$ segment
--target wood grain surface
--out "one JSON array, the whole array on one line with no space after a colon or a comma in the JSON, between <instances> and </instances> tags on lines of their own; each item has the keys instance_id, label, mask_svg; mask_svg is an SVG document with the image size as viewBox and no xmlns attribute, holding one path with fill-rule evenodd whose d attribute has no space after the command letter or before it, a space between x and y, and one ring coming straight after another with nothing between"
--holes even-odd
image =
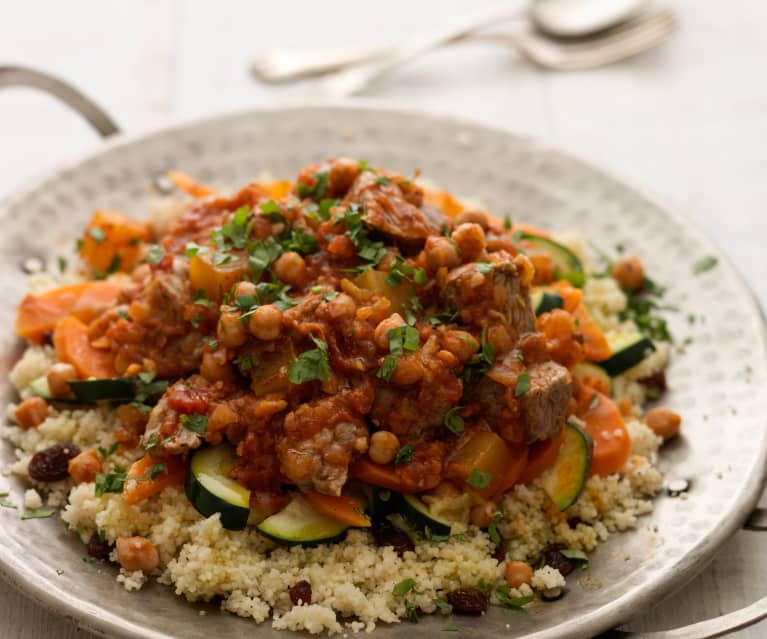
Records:
<instances>
[{"instance_id":1,"label":"wood grain surface","mask_svg":"<svg viewBox=\"0 0 767 639\"><path fill-rule=\"evenodd\" d=\"M764 239L767 235L767 178L767 41L764 37L767 4L754 0L731 3L709 0L680 0L673 3L679 19L679 31L664 47L604 69L575 73L542 72L519 59L510 48L467 43L427 55L377 84L367 95L431 111L456 114L533 136L583 157L653 193L674 208L687 213L721 245L753 285L763 305L767 302ZM385 5L327 0L323 3L195 0L114 0L24 1L0 0L0 64L25 64L51 71L69 80L102 103L128 132L159 126L174 119L317 96L317 85L310 81L286 87L267 87L252 81L247 72L248 59L259 46L317 47L385 44L493 3L488 0L389 0ZM29 178L98 144L95 134L51 98L25 89L0 92L0 196ZM767 534L741 531L725 544L710 566L685 588L648 610L636 610L629 627L642 630L670 628L737 609L767 594ZM12 639L90 639L91 635L54 616L0 582L0 637ZM740 639L767 637L767 623L732 635Z\"/></svg>"}]
</instances>

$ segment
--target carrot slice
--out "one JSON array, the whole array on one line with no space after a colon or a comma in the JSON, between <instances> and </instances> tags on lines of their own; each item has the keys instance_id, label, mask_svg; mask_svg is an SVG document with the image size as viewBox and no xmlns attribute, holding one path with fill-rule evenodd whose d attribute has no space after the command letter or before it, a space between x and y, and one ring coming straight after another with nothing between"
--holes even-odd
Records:
<instances>
[{"instance_id":1,"label":"carrot slice","mask_svg":"<svg viewBox=\"0 0 767 639\"><path fill-rule=\"evenodd\" d=\"M110 351L96 349L91 345L87 325L74 316L67 316L59 321L55 327L53 339L57 359L61 362L69 363L73 365L81 378L106 378L115 377L114 358Z\"/></svg>"},{"instance_id":2,"label":"carrot slice","mask_svg":"<svg viewBox=\"0 0 767 639\"><path fill-rule=\"evenodd\" d=\"M590 475L596 475L605 476L619 471L625 464L629 457L631 450L631 443L627 428L616 404L608 397L582 383L577 389L575 395L577 402L577 414L586 424L586 431L594 441L594 448Z\"/></svg>"},{"instance_id":3,"label":"carrot slice","mask_svg":"<svg viewBox=\"0 0 767 639\"><path fill-rule=\"evenodd\" d=\"M551 238L551 233L547 231L534 226L529 224L519 223L514 223L509 231L513 234L518 232L522 232L527 233L541 237L547 238ZM524 241L520 243L524 245Z\"/></svg>"},{"instance_id":4,"label":"carrot slice","mask_svg":"<svg viewBox=\"0 0 767 639\"><path fill-rule=\"evenodd\" d=\"M477 471L487 474L490 482L484 487L472 486L480 495L487 497L501 493L517 480L524 467L524 460L520 460L511 451L506 443L499 435L490 431L473 430L467 432L463 435L458 448L450 455L445 466L445 477L466 482Z\"/></svg>"},{"instance_id":5,"label":"carrot slice","mask_svg":"<svg viewBox=\"0 0 767 639\"><path fill-rule=\"evenodd\" d=\"M436 191L424 189L424 195L423 199L424 203L440 208L444 213L450 217L454 217L463 211L465 208L461 202L450 193L446 191Z\"/></svg>"},{"instance_id":6,"label":"carrot slice","mask_svg":"<svg viewBox=\"0 0 767 639\"><path fill-rule=\"evenodd\" d=\"M600 362L609 358L611 354L611 350L602 330L597 323L590 315L584 305L580 303L571 314L578 320L578 328L583 335L584 339L584 353L588 361Z\"/></svg>"},{"instance_id":7,"label":"carrot slice","mask_svg":"<svg viewBox=\"0 0 767 639\"><path fill-rule=\"evenodd\" d=\"M563 299L563 306L564 310L572 314L581 303L582 301L582 290L575 287L566 280L560 280L551 284L550 289L551 291L560 295Z\"/></svg>"},{"instance_id":8,"label":"carrot slice","mask_svg":"<svg viewBox=\"0 0 767 639\"><path fill-rule=\"evenodd\" d=\"M84 322L90 322L100 313L115 304L120 289L119 285L111 281L90 281L88 282L58 288L39 295L28 294L21 302L16 322L16 332L22 337L40 344L46 332L53 330L59 320L69 315L73 315Z\"/></svg>"},{"instance_id":9,"label":"carrot slice","mask_svg":"<svg viewBox=\"0 0 767 639\"><path fill-rule=\"evenodd\" d=\"M83 237L79 253L90 267L95 271L104 275L114 272L129 272L134 268L141 254L141 243L149 240L151 236L149 225L143 222L134 220L114 211L99 209L94 214Z\"/></svg>"},{"instance_id":10,"label":"carrot slice","mask_svg":"<svg viewBox=\"0 0 767 639\"><path fill-rule=\"evenodd\" d=\"M167 176L177 188L196 198L202 198L214 194L214 190L198 182L185 173L175 170L168 170Z\"/></svg>"},{"instance_id":11,"label":"carrot slice","mask_svg":"<svg viewBox=\"0 0 767 639\"><path fill-rule=\"evenodd\" d=\"M386 488L403 493L413 493L418 491L418 487L407 481L397 474L392 466L376 464L365 457L361 457L350 466L350 476L363 481L374 486Z\"/></svg>"},{"instance_id":12,"label":"carrot slice","mask_svg":"<svg viewBox=\"0 0 767 639\"><path fill-rule=\"evenodd\" d=\"M544 440L535 442L530 448L526 467L518 483L526 484L531 482L539 476L556 462L560 450L565 438L565 431L563 427L559 434Z\"/></svg>"},{"instance_id":13,"label":"carrot slice","mask_svg":"<svg viewBox=\"0 0 767 639\"><path fill-rule=\"evenodd\" d=\"M303 493L303 496L310 505L317 511L326 516L351 526L358 527L370 527L372 522L363 513L364 509L361 501L348 495L332 496L327 495L314 491Z\"/></svg>"},{"instance_id":14,"label":"carrot slice","mask_svg":"<svg viewBox=\"0 0 767 639\"><path fill-rule=\"evenodd\" d=\"M520 451L514 451L506 468L495 487L493 487L492 495L500 495L504 493L517 483L522 483L521 481L525 473L529 458L529 448L525 448Z\"/></svg>"},{"instance_id":15,"label":"carrot slice","mask_svg":"<svg viewBox=\"0 0 767 639\"><path fill-rule=\"evenodd\" d=\"M136 504L160 492L169 486L183 484L186 472L186 465L177 457L170 457L159 460L146 455L132 464L127 473L127 480L123 486L123 498L126 504Z\"/></svg>"},{"instance_id":16,"label":"carrot slice","mask_svg":"<svg viewBox=\"0 0 767 639\"><path fill-rule=\"evenodd\" d=\"M287 180L277 180L268 182L264 185L269 195L269 197L275 200L280 200L292 191L293 185L291 181Z\"/></svg>"}]
</instances>

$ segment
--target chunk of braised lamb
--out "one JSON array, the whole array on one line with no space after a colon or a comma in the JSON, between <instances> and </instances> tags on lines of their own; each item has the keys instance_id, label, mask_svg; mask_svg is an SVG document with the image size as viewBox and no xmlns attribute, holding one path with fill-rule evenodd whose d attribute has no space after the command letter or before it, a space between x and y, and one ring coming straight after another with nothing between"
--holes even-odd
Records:
<instances>
[{"instance_id":1,"label":"chunk of braised lamb","mask_svg":"<svg viewBox=\"0 0 767 639\"><path fill-rule=\"evenodd\" d=\"M343 393L316 400L302 405L285 416L282 432L277 445L281 473L291 482L303 489L314 489L325 494L339 495L347 479L349 465L354 455L366 452L368 445L368 429L363 419L350 407L347 397Z\"/></svg>"},{"instance_id":2,"label":"chunk of braised lamb","mask_svg":"<svg viewBox=\"0 0 767 639\"><path fill-rule=\"evenodd\" d=\"M345 198L345 204L358 203L364 213L363 222L367 227L376 231L399 246L407 254L419 250L430 235L440 235L440 217L433 212L428 213L411 203L413 196L410 187L406 187L407 197L396 179L381 180L374 172L363 172L357 178Z\"/></svg>"},{"instance_id":3,"label":"chunk of braised lamb","mask_svg":"<svg viewBox=\"0 0 767 639\"><path fill-rule=\"evenodd\" d=\"M568 404L572 395L572 379L568 370L555 362L551 361L531 366L528 370L530 377L529 389L518 398L521 404L523 417L527 426L528 442L546 438L558 432L564 424Z\"/></svg>"},{"instance_id":4,"label":"chunk of braised lamb","mask_svg":"<svg viewBox=\"0 0 767 639\"><path fill-rule=\"evenodd\" d=\"M447 308L456 309L461 322L479 327L485 325L491 313L499 313L517 336L535 329L535 316L530 302L529 287L532 277L532 266L526 256L518 256L514 258L504 254L504 257L494 257L490 263L470 263L451 269L443 281L438 281L441 303Z\"/></svg>"}]
</instances>

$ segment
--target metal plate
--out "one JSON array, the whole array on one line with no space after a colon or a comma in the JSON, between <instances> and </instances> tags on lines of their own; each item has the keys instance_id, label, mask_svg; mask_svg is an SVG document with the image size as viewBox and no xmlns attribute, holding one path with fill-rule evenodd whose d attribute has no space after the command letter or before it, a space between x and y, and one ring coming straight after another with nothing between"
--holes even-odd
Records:
<instances>
[{"instance_id":1,"label":"metal plate","mask_svg":"<svg viewBox=\"0 0 767 639\"><path fill-rule=\"evenodd\" d=\"M88 157L14 194L1 207L0 263L5 291L0 308L0 389L6 402L11 397L6 375L21 347L13 332L14 309L25 289L19 265L26 256L71 254L72 241L97 205L143 217L151 197L148 187L158 172L176 166L205 182L236 185L262 170L292 177L298 168L329 155L352 156L408 173L415 167L459 195L480 197L494 213L556 229L578 229L597 245L623 244L629 253L639 253L653 277L668 286L667 300L683 310L670 320L677 337L693 336L693 343L675 357L669 373L671 392L664 401L684 415L684 436L664 449L661 464L670 476L694 480L687 499L659 497L653 515L641 519L638 530L614 536L593 555L591 573L602 585L583 585L571 577L568 595L557 602L533 605L527 613L494 609L481 619L455 619L461 637L586 637L620 623L682 585L703 568L718 547L737 529L754 505L763 486L767 454L767 360L764 321L750 291L717 249L685 219L664 209L643 194L574 158L509 133L452 120L395 110L357 107L294 108L253 111L197 122L137 138L121 138ZM7 579L42 604L78 620L81 626L114 636L156 638L230 636L273 637L286 635L208 607L206 616L164 587L153 583L138 594L128 594L115 582L113 570L82 563L83 546L55 520L19 521L18 511L0 508L0 570ZM445 626L443 619L430 618L417 625L380 626L377 636L427 637ZM691 265L702 256L718 255L719 266L695 277ZM0 464L13 458L9 445L0 444ZM22 486L13 485L15 500L20 501ZM693 324L687 323L688 312L700 318Z\"/></svg>"}]
</instances>

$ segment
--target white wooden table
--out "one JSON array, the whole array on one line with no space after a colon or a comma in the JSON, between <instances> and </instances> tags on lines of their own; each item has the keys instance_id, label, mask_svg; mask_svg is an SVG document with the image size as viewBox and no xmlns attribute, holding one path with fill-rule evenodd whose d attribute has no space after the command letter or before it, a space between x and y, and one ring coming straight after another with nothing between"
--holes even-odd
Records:
<instances>
[{"instance_id":1,"label":"white wooden table","mask_svg":"<svg viewBox=\"0 0 767 639\"><path fill-rule=\"evenodd\" d=\"M717 241L752 282L763 304L767 303L764 239L767 235L767 41L764 37L767 5L757 0L732 3L710 0L678 0L680 30L668 45L630 61L601 70L567 74L541 72L518 59L512 51L488 45L467 44L434 53L402 70L375 87L368 96L395 100L422 109L457 114L537 137L589 159L616 174L659 195L669 205L687 213ZM385 43L492 3L488 0L391 0L382 4L328 0L321 3L192 0L117 0L52 2L0 0L0 63L30 64L61 75L101 101L127 131L136 131L178 118L317 95L313 83L278 88L256 85L245 71L250 53L259 46L277 45L302 47ZM49 98L25 89L0 92L0 195L29 177L98 144L86 125ZM767 594L767 540L758 533L739 532L723 549L708 568L681 592L650 610L637 610L633 629L668 628L731 611ZM0 634L11 639L66 639L91 637L0 584ZM754 639L767 635L767 623L736 634L739 639Z\"/></svg>"}]
</instances>

